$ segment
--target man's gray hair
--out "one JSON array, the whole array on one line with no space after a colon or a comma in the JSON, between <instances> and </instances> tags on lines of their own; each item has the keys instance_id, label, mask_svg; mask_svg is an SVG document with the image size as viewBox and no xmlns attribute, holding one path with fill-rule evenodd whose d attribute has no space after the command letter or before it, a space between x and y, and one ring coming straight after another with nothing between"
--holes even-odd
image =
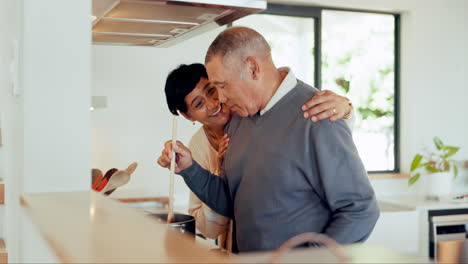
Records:
<instances>
[{"instance_id":1,"label":"man's gray hair","mask_svg":"<svg viewBox=\"0 0 468 264\"><path fill-rule=\"evenodd\" d=\"M245 27L231 27L220 33L212 43L208 49L205 59L205 65L215 57L220 55L223 60L223 64L226 65L241 66L238 64L245 62L249 56L255 56L260 58L271 57L271 49L264 37L255 30ZM230 62L227 65L226 59ZM231 59L236 59L236 61L232 61Z\"/></svg>"}]
</instances>

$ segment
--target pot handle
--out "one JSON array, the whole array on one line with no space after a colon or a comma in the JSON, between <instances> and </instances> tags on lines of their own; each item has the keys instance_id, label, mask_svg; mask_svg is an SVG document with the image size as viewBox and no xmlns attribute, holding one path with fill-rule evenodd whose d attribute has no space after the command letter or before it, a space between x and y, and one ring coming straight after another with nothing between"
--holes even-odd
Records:
<instances>
[{"instance_id":1,"label":"pot handle","mask_svg":"<svg viewBox=\"0 0 468 264\"><path fill-rule=\"evenodd\" d=\"M305 232L307 233L302 233L291 238L286 241L276 250L275 250L267 261L267 263L275 264L292 248L301 244L308 242L312 242L319 243L323 245L331 251L337 258L340 263L345 263L349 262L351 258L345 253L340 245L336 241L329 237L323 234L312 232Z\"/></svg>"}]
</instances>

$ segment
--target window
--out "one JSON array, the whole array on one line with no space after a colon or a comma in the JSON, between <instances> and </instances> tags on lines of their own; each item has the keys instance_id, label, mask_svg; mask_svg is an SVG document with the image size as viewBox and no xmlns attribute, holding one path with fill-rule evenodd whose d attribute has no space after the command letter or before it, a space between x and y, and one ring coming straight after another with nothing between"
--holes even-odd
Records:
<instances>
[{"instance_id":1,"label":"window","mask_svg":"<svg viewBox=\"0 0 468 264\"><path fill-rule=\"evenodd\" d=\"M395 168L394 149L394 97L395 93L394 64L394 17L390 15L362 13L358 12L334 11L323 10L322 15L322 87L347 96L355 105L355 112L359 118L356 121L353 136L366 168L371 171L391 171Z\"/></svg>"},{"instance_id":2,"label":"window","mask_svg":"<svg viewBox=\"0 0 468 264\"><path fill-rule=\"evenodd\" d=\"M369 172L399 172L398 149L398 56L399 18L397 14L367 12L310 7L278 5L269 4L267 10L260 14L252 15L235 22L235 26L240 25L255 29L265 37L272 47L273 60L277 66L290 66L298 78L319 88L327 89L350 98L353 103L356 117L353 133L354 140L364 164Z\"/></svg>"},{"instance_id":3,"label":"window","mask_svg":"<svg viewBox=\"0 0 468 264\"><path fill-rule=\"evenodd\" d=\"M251 15L237 21L235 25L244 26L254 29L262 34L268 42L272 50L273 61L277 67L287 66L292 68L296 76L307 83L314 84L314 29L314 18L283 16L263 14L265 15Z\"/></svg>"}]
</instances>

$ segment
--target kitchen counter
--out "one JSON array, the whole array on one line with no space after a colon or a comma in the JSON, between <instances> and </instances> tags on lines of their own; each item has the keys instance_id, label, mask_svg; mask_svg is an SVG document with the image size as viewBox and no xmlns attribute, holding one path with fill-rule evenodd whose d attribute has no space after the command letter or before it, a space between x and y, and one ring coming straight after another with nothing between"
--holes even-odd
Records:
<instances>
[{"instance_id":1,"label":"kitchen counter","mask_svg":"<svg viewBox=\"0 0 468 264\"><path fill-rule=\"evenodd\" d=\"M412 206L409 206L405 204L396 202L397 201L392 201L378 200L378 202L379 208L382 213L387 212L398 212L413 211L417 210Z\"/></svg>"},{"instance_id":2,"label":"kitchen counter","mask_svg":"<svg viewBox=\"0 0 468 264\"><path fill-rule=\"evenodd\" d=\"M427 200L423 195L400 195L398 196L382 196L378 197L379 204L381 208L381 216L368 242L375 245L379 245L392 248L402 252L406 252L423 256L430 256L429 248L431 239L430 235L431 229L429 221L431 214L468 214L468 202L464 201L452 200L451 197L444 197L439 200ZM401 237L406 238L401 241ZM395 230L390 232L388 230Z\"/></svg>"},{"instance_id":3,"label":"kitchen counter","mask_svg":"<svg viewBox=\"0 0 468 264\"><path fill-rule=\"evenodd\" d=\"M386 196L378 197L378 201L384 205L395 206L403 210L415 210L419 209L434 210L443 209L441 210L450 209L459 209L468 208L468 200L460 201L455 201L448 197L442 198L439 200L426 200L424 196L409 195L404 196Z\"/></svg>"},{"instance_id":4,"label":"kitchen counter","mask_svg":"<svg viewBox=\"0 0 468 264\"><path fill-rule=\"evenodd\" d=\"M385 248L368 246L359 244L351 245L343 247L343 251L349 258L349 263L428 263L432 263L429 259L405 254L398 253L394 251ZM330 250L322 248L318 248L314 249L297 249L289 253L280 259L279 263L339 263L339 260L332 254ZM270 258L270 253L249 253L240 255L240 261L246 263L264 263Z\"/></svg>"},{"instance_id":5,"label":"kitchen counter","mask_svg":"<svg viewBox=\"0 0 468 264\"><path fill-rule=\"evenodd\" d=\"M201 263L226 263L229 259L210 252L208 248L195 243L186 237L167 228L164 224L160 224L136 210L127 207L113 200L93 191L85 192L51 193L27 195L22 197L22 204L28 213L32 221L37 227L59 260L66 263L156 263L196 262Z\"/></svg>"},{"instance_id":6,"label":"kitchen counter","mask_svg":"<svg viewBox=\"0 0 468 264\"><path fill-rule=\"evenodd\" d=\"M271 253L263 252L227 256L210 250L210 246L204 243L193 241L146 216L141 212L93 191L85 192L51 193L26 195L22 197L22 205L54 253L61 262L68 263L200 263L241 263L264 262ZM427 259L401 254L391 250L356 244L343 247L345 252L351 257L351 263L375 262L404 263L428 263ZM280 262L295 263L326 262L337 262L336 258L326 249L292 250L282 258Z\"/></svg>"}]
</instances>

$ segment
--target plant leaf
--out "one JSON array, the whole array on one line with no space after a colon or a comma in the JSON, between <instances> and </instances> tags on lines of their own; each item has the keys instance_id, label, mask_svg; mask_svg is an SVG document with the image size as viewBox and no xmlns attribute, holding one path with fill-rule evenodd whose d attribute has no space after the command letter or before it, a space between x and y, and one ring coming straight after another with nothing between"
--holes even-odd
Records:
<instances>
[{"instance_id":1,"label":"plant leaf","mask_svg":"<svg viewBox=\"0 0 468 264\"><path fill-rule=\"evenodd\" d=\"M439 169L435 168L434 167L430 165L426 165L426 167L425 167L427 171L434 172L434 173L441 172Z\"/></svg>"},{"instance_id":2,"label":"plant leaf","mask_svg":"<svg viewBox=\"0 0 468 264\"><path fill-rule=\"evenodd\" d=\"M419 178L420 177L420 173L417 173L408 180L408 185L410 186L414 184Z\"/></svg>"},{"instance_id":3,"label":"plant leaf","mask_svg":"<svg viewBox=\"0 0 468 264\"><path fill-rule=\"evenodd\" d=\"M455 179L458 175L458 168L454 163L453 167L454 173L454 177Z\"/></svg>"},{"instance_id":4,"label":"plant leaf","mask_svg":"<svg viewBox=\"0 0 468 264\"><path fill-rule=\"evenodd\" d=\"M346 93L348 93L350 89L350 81L346 80L344 77L340 77L340 78L335 79L335 83Z\"/></svg>"},{"instance_id":5,"label":"plant leaf","mask_svg":"<svg viewBox=\"0 0 468 264\"><path fill-rule=\"evenodd\" d=\"M443 143L439 137L434 137L434 140L433 138L436 148L439 150L441 150L443 147L444 146Z\"/></svg>"},{"instance_id":6,"label":"plant leaf","mask_svg":"<svg viewBox=\"0 0 468 264\"><path fill-rule=\"evenodd\" d=\"M412 172L420 166L421 161L423 157L422 155L418 154L416 154L412 162L410 171Z\"/></svg>"},{"instance_id":7,"label":"plant leaf","mask_svg":"<svg viewBox=\"0 0 468 264\"><path fill-rule=\"evenodd\" d=\"M445 146L444 145L443 150L446 150L447 152L446 154L441 157L446 158L447 158L452 156L456 154L459 150L460 149L459 147L449 146Z\"/></svg>"}]
</instances>

